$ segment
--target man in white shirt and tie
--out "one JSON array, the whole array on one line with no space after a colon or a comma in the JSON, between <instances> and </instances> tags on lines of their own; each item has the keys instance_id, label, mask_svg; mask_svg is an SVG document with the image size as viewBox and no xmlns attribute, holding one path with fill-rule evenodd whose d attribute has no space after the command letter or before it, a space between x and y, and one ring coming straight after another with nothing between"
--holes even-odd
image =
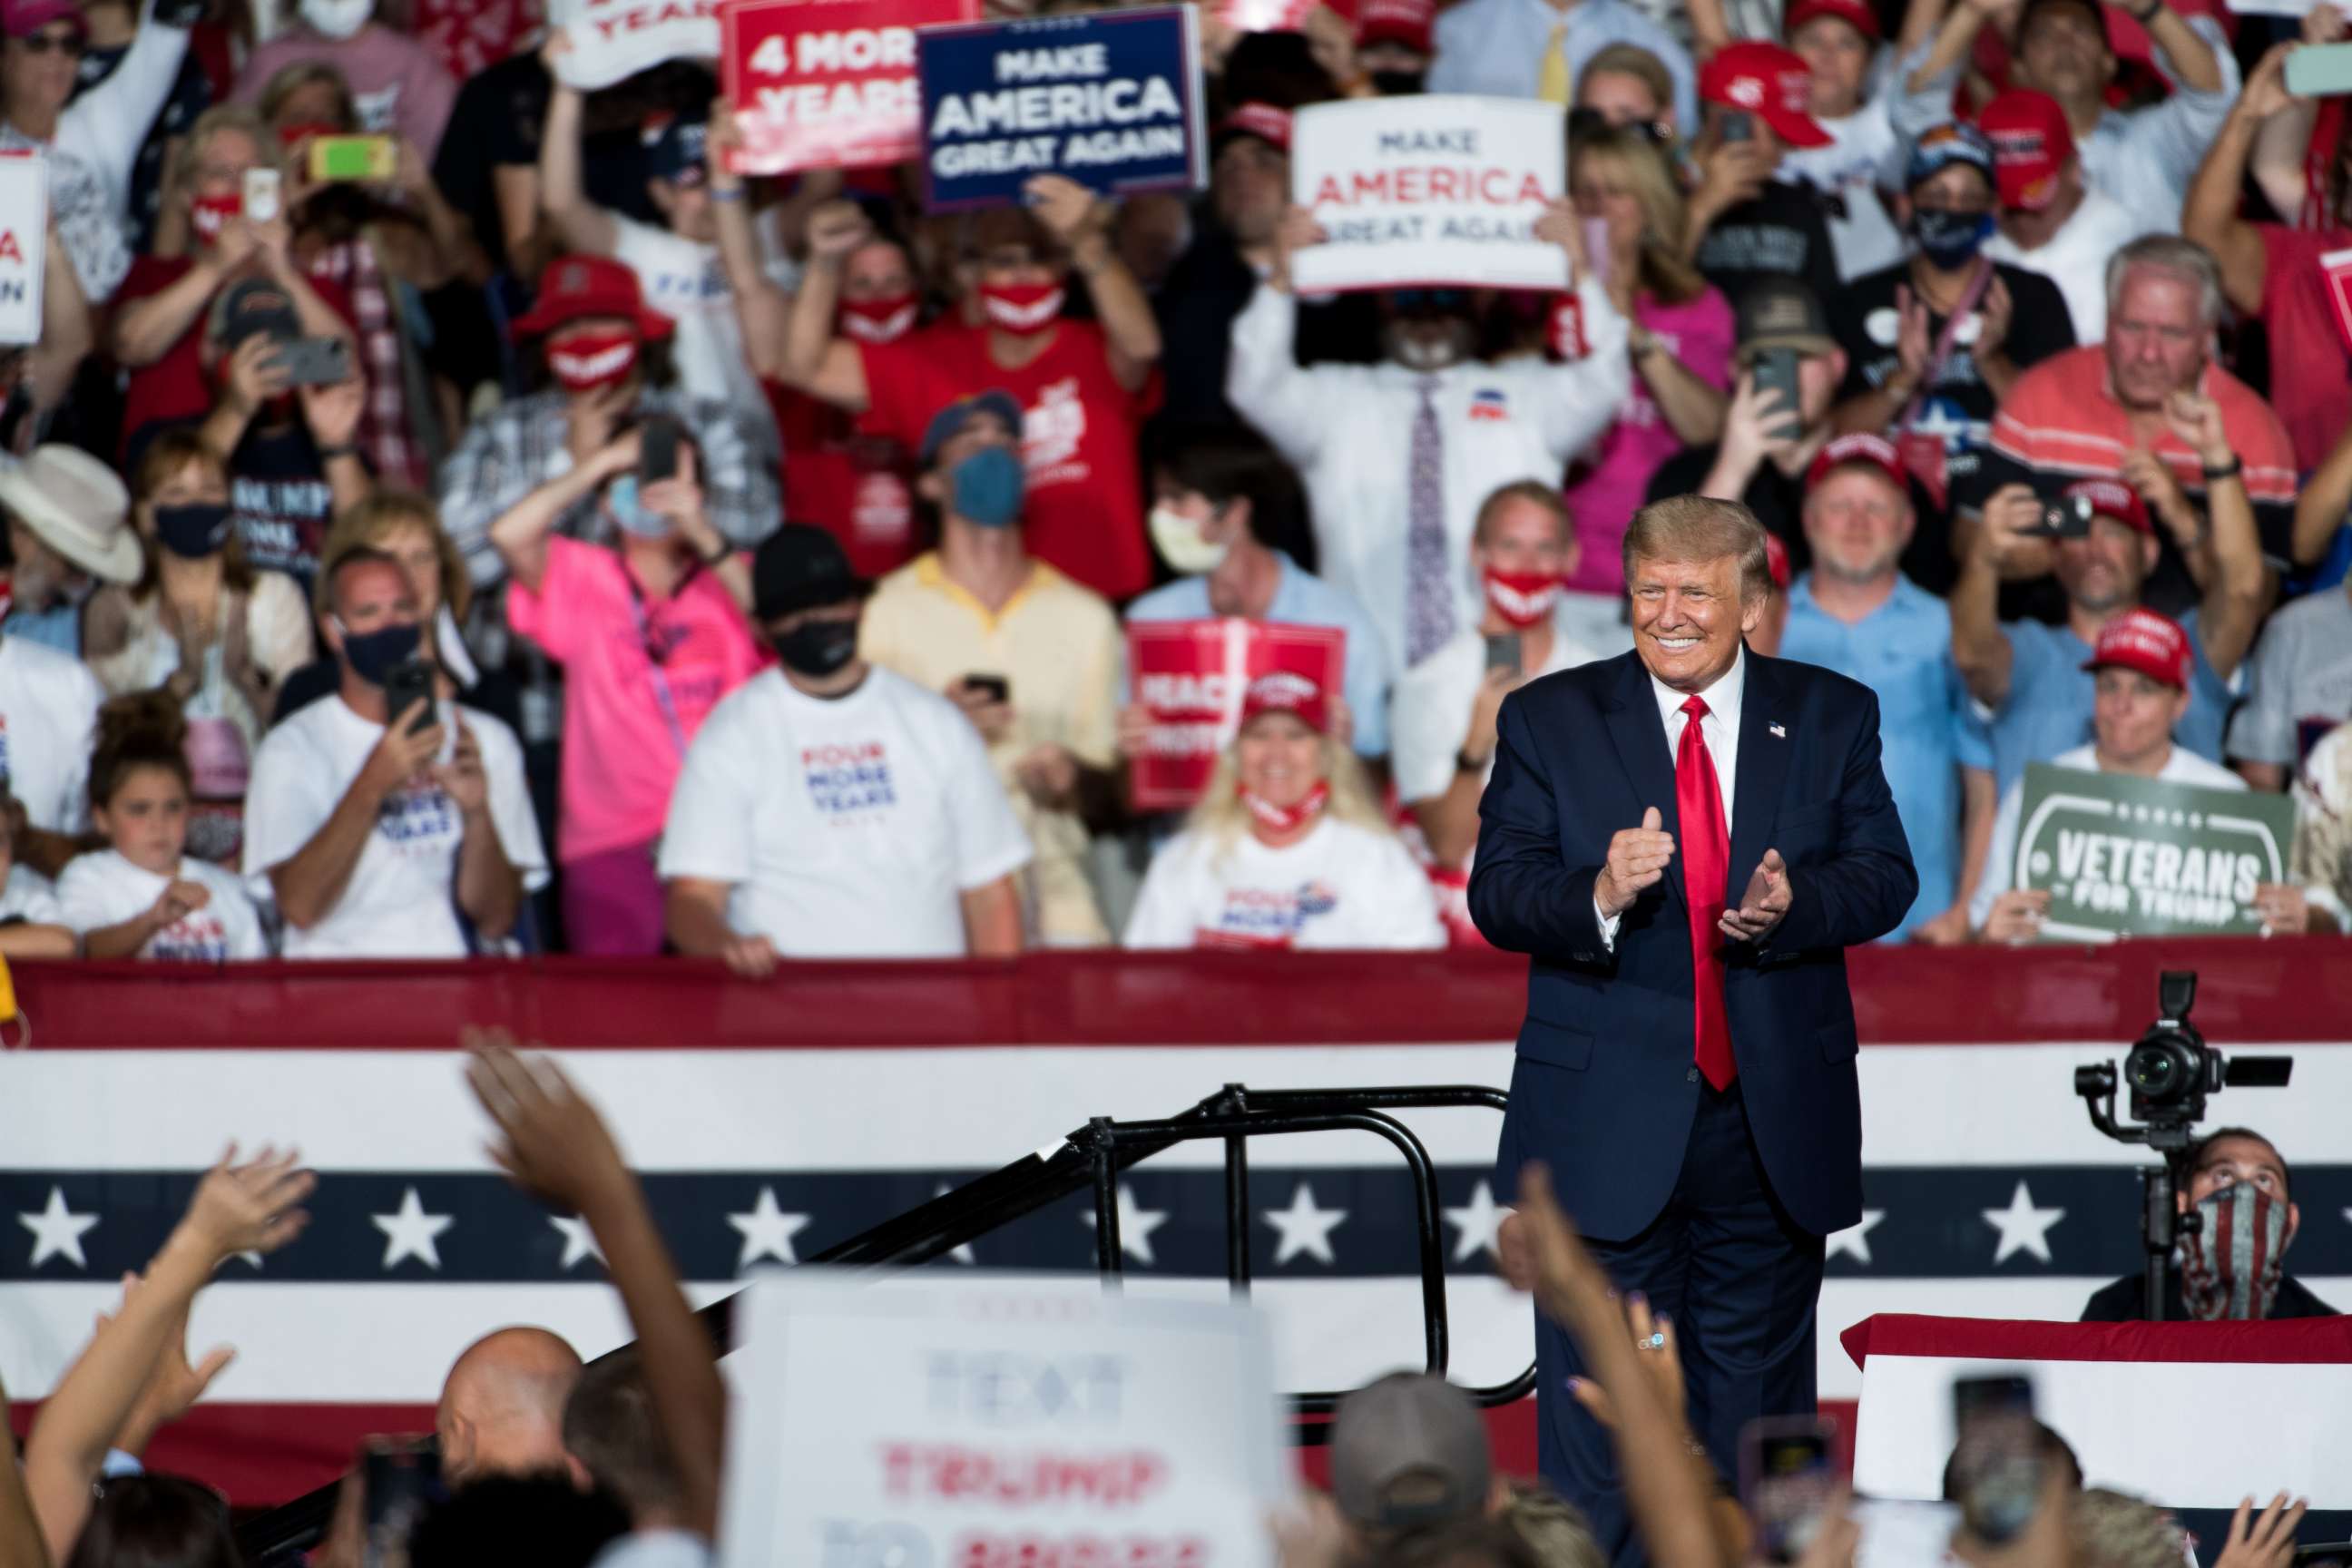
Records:
<instances>
[{"instance_id":1,"label":"man in white shirt and tie","mask_svg":"<svg viewBox=\"0 0 2352 1568\"><path fill-rule=\"evenodd\" d=\"M1496 364L1473 359L1478 335L1468 288L1398 289L1381 295L1385 362L1378 365L1297 364L1293 346L1297 308L1288 275L1292 252L1320 238L1319 226L1299 207L1286 217L1274 268L1234 324L1227 399L1301 473L1310 499L1322 577L1365 607L1400 669L1409 668L1483 616L1484 590L1469 570L1471 541L1481 504L1498 486L1522 478L1558 483L1569 461L1611 426L1630 383L1626 323L1581 259L1580 230L1571 205L1562 200L1537 225L1538 237L1557 239L1570 254L1583 353L1566 363L1531 358Z\"/></svg>"},{"instance_id":2,"label":"man in white shirt and tie","mask_svg":"<svg viewBox=\"0 0 2352 1568\"><path fill-rule=\"evenodd\" d=\"M1856 1035L1843 951L1891 931L1916 898L1917 877L1881 764L1877 700L1867 687L1825 670L1753 653L1743 640L1763 619L1769 582L1764 531L1740 504L1685 495L1649 504L1633 517L1623 547L1635 649L1531 682L1504 701L1468 896L1471 916L1492 944L1533 958L1496 1174L1513 1191L1525 1163L1548 1162L1558 1194L1621 1290L1644 1292L1679 1335L1651 1351L1681 1356L1698 1438L1727 1481L1742 1425L1759 1416L1809 1415L1815 1407L1814 1318L1826 1237L1861 1217ZM1566 1394L1582 1364L1568 1334L1538 1318L1539 1461L1545 1478L1584 1511L1619 1563L1640 1561L1606 1434ZM1499 1237L1505 1270L1524 1285L1526 1249L1514 1215Z\"/></svg>"}]
</instances>

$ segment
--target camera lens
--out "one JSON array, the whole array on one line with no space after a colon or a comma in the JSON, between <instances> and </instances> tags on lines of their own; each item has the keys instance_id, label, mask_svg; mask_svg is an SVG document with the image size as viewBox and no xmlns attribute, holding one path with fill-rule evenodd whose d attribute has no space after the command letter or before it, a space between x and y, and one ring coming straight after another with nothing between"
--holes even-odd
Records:
<instances>
[{"instance_id":1,"label":"camera lens","mask_svg":"<svg viewBox=\"0 0 2352 1568\"><path fill-rule=\"evenodd\" d=\"M2133 1088L2140 1094L2152 1100L2165 1099L2179 1091L2183 1082L2183 1064L2179 1054L2167 1043L2149 1043L2135 1047L2126 1061L2126 1072Z\"/></svg>"}]
</instances>

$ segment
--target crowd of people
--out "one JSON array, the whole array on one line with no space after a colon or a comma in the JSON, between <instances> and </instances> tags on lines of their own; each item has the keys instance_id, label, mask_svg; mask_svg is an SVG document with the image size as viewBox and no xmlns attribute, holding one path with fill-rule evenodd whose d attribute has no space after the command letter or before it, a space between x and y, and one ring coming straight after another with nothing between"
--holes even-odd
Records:
<instances>
[{"instance_id":1,"label":"crowd of people","mask_svg":"<svg viewBox=\"0 0 2352 1568\"><path fill-rule=\"evenodd\" d=\"M1773 538L1773 589L1750 646L1859 680L1878 699L1886 773L1921 880L1896 942L2032 941L2049 894L2011 886L2022 776L2036 763L2294 797L2293 864L2255 900L2267 932L2352 930L2352 317L2331 274L2352 227L2352 121L2285 89L2287 58L2345 30L2332 3L2294 26L2171 0L1370 0L1268 33L1204 12L1209 189L1113 201L1052 174L1002 208L927 215L914 165L752 177L710 61L672 60L590 93L563 80L571 40L519 4L474 19L399 0L301 0L282 16L243 1L5 0L0 147L49 163L43 336L7 358L0 495L11 562L0 651L8 857L0 953L174 959L683 952L759 975L786 957L1002 954L1038 946L1430 948L1479 942L1464 900L1504 699L1525 682L1633 647L1622 542L1643 504L1691 492L1745 503ZM1534 231L1568 256L1566 293L1446 286L1316 296L1292 287L1292 258L1325 237L1288 181L1296 113L1315 102L1433 91L1547 100L1567 109L1569 184ZM1158 734L1128 668L1124 626L1215 617L1339 630L1345 677L1259 679L1191 812L1139 809L1129 781Z\"/></svg>"},{"instance_id":2,"label":"crowd of people","mask_svg":"<svg viewBox=\"0 0 2352 1568\"><path fill-rule=\"evenodd\" d=\"M548 1329L513 1323L482 1334L449 1367L431 1433L368 1438L308 1560L319 1568L405 1562L413 1568L709 1568L721 1508L731 1404L715 1339L687 1300L642 1184L602 1115L550 1057L520 1052L501 1030L470 1034L465 1074L493 1131L492 1157L550 1212L576 1215L606 1268L635 1342L592 1362ZM1612 1560L1663 1568L1738 1568L1759 1562L1847 1568L1861 1561L1963 1563L1971 1568L2176 1568L2194 1560L2180 1524L2159 1506L2085 1484L2082 1467L2061 1434L2014 1414L2015 1429L1962 1426L1935 1524L1949 1545L1919 1556L1926 1533L1858 1553L1859 1528L1826 1474L1795 1476L1774 1502L1753 1476L1731 1489L1727 1462L1697 1439L1674 1324L1635 1291L1621 1298L1535 1163L1521 1176L1518 1238L1502 1268L1586 1357L1572 1397L1606 1436L1625 1480L1632 1542ZM142 1458L156 1433L184 1417L236 1352L187 1352L188 1315L219 1265L242 1255L258 1260L299 1238L320 1177L274 1147L241 1161L234 1145L197 1184L184 1215L40 1406L16 1462L0 1463L0 1559L17 1568L240 1568L230 1509L204 1483L147 1469ZM1269 1522L1281 1568L1605 1568L1613 1557L1582 1516L1540 1481L1505 1476L1471 1398L1438 1373L1394 1373L1343 1398L1329 1433L1328 1489L1304 1490ZM2265 1140L2241 1128L2209 1134L2189 1155L2194 1208L2294 1228L2284 1161ZM2307 1504L2281 1494L2259 1510L2250 1498L2208 1558L2213 1568L2289 1568ZM2229 1265L2192 1255L2185 1280L2197 1316L2302 1316L2328 1310L2278 1269L2274 1246L2252 1310L2204 1310L2203 1294L2231 1291ZM2099 1293L2085 1317L2137 1319L2136 1276ZM1054 1530L1127 1499L1063 1499ZM1094 1434L1065 1434L1070 1466Z\"/></svg>"}]
</instances>

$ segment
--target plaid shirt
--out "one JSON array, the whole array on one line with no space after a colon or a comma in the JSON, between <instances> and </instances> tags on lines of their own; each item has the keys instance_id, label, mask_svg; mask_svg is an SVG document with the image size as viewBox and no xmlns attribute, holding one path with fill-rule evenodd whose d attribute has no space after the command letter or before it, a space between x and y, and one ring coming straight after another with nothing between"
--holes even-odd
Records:
<instances>
[{"instance_id":1,"label":"plaid shirt","mask_svg":"<svg viewBox=\"0 0 2352 1568\"><path fill-rule=\"evenodd\" d=\"M400 325L394 314L389 286L369 240L361 237L321 247L308 265L309 277L332 282L344 291L354 310L368 394L356 439L383 484L402 489L422 488L427 479L425 457L409 422Z\"/></svg>"},{"instance_id":2,"label":"plaid shirt","mask_svg":"<svg viewBox=\"0 0 2352 1568\"><path fill-rule=\"evenodd\" d=\"M508 402L471 424L441 470L439 500L443 527L457 546L477 592L468 631L475 645L494 666L505 660L504 593L505 567L488 537L492 522L533 490L569 472L573 465L566 445L565 393L554 389ZM710 522L732 545L749 549L772 532L782 521L780 473L761 452L750 421L725 405L664 389L646 389L634 410L637 419L662 413L679 420L698 445L699 475ZM593 542L609 542L614 531L592 495L560 518L557 531Z\"/></svg>"}]
</instances>

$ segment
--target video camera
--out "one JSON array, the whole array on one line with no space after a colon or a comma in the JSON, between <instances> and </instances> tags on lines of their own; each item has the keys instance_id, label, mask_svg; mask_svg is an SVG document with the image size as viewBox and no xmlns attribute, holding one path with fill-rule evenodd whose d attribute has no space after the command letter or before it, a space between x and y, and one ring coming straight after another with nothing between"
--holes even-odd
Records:
<instances>
[{"instance_id":1,"label":"video camera","mask_svg":"<svg viewBox=\"0 0 2352 1568\"><path fill-rule=\"evenodd\" d=\"M2128 1110L2137 1125L2119 1124L2115 1113L2119 1075L2113 1061L2076 1068L2074 1082L2095 1129L2116 1142L2146 1145L2164 1157L2162 1165L2143 1169L2141 1215L2145 1266L2145 1310L2150 1321L2161 1320L2165 1275L2178 1233L2199 1225L2197 1215L2178 1213L2175 1197L2189 1173L2184 1169L2197 1122L2205 1117L2207 1098L2226 1087L2286 1087L2293 1059L2283 1056L2240 1056L2230 1059L2209 1045L2189 1018L2195 1003L2198 976L2194 972L2167 972L2159 979L2159 1016L2127 1051L2120 1076L2130 1084Z\"/></svg>"}]
</instances>

